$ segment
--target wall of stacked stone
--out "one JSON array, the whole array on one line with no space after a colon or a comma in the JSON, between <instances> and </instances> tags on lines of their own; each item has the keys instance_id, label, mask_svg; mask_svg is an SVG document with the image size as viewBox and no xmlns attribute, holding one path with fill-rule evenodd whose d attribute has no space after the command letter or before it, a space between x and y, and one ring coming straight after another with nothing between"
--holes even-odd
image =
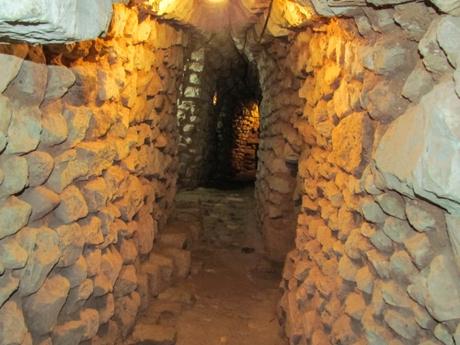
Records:
<instances>
[{"instance_id":1,"label":"wall of stacked stone","mask_svg":"<svg viewBox=\"0 0 460 345\"><path fill-rule=\"evenodd\" d=\"M250 61L257 65L262 97L260 108L260 137L258 151L258 165L256 179L256 197L259 222L263 237L267 257L275 261L283 261L287 253L294 247L294 242L299 199L296 187L297 183L297 166L301 153L303 142L298 130L295 125L302 114L303 105L304 101L297 96L301 83L291 70L287 59L290 47L289 41L280 39L269 40L260 45L260 35L253 31L249 31L244 37L234 37L236 46L243 51Z\"/></svg>"},{"instance_id":2,"label":"wall of stacked stone","mask_svg":"<svg viewBox=\"0 0 460 345\"><path fill-rule=\"evenodd\" d=\"M158 230L165 222L174 196L177 171L177 154L176 100L183 69L183 52L187 37L173 27L157 22L149 15L123 5L116 5L110 32L105 39L58 46L1 45L0 61L0 344L115 344L122 341L130 333L140 309L148 304L149 296L158 289L160 260L151 251Z\"/></svg>"},{"instance_id":3,"label":"wall of stacked stone","mask_svg":"<svg viewBox=\"0 0 460 345\"><path fill-rule=\"evenodd\" d=\"M185 65L185 70L184 83L182 87L181 94L178 104L178 111L177 116L179 132L179 184L181 188L196 188L207 179L210 173L211 165L209 162L213 160L216 122L216 116L213 114L215 110L212 102L216 89L216 78L213 65L209 63L207 54L208 48L201 46L193 48Z\"/></svg>"},{"instance_id":4,"label":"wall of stacked stone","mask_svg":"<svg viewBox=\"0 0 460 345\"><path fill-rule=\"evenodd\" d=\"M275 60L278 70L290 66L301 84L298 94L305 102L303 113L294 123L302 137L297 187L301 197L294 248L287 256L282 283L284 294L279 308L280 316L291 344L452 344L460 342L459 212L458 181L458 150L460 142L459 125L458 61L460 46L453 37L460 37L459 17L440 13L422 3L408 3L382 9L372 8L356 10L353 19L329 19L287 38L286 59ZM259 168L259 203L267 199L260 191L274 189L264 172L267 129L262 121L261 164ZM275 83L268 84L262 71L265 99L282 92ZM275 120L268 122L272 131L280 122ZM266 57L259 64L273 61ZM263 108L263 117L271 113Z\"/></svg>"},{"instance_id":5,"label":"wall of stacked stone","mask_svg":"<svg viewBox=\"0 0 460 345\"><path fill-rule=\"evenodd\" d=\"M246 180L255 180L257 168L257 153L259 141L260 129L260 115L258 105L255 101L242 106L240 110L235 116L232 127L234 134L234 141L232 149L232 156L231 160L233 173L236 178Z\"/></svg>"}]
</instances>

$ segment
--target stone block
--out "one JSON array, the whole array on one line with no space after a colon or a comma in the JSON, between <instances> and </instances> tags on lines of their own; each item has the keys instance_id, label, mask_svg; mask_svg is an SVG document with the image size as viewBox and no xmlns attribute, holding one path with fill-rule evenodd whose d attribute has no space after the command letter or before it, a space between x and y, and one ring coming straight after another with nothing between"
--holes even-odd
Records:
<instances>
[{"instance_id":1,"label":"stone block","mask_svg":"<svg viewBox=\"0 0 460 345\"><path fill-rule=\"evenodd\" d=\"M102 256L101 265L101 273L107 277L112 291L116 281L119 276L120 272L122 268L123 259L118 251L115 247L111 247L106 249Z\"/></svg>"},{"instance_id":2,"label":"stone block","mask_svg":"<svg viewBox=\"0 0 460 345\"><path fill-rule=\"evenodd\" d=\"M51 190L43 186L39 186L37 187L28 189L21 195L21 199L28 203L28 204L32 206L32 213L29 221L35 221L41 219L51 212L59 205L60 201L60 197L55 193Z\"/></svg>"},{"instance_id":3,"label":"stone block","mask_svg":"<svg viewBox=\"0 0 460 345\"><path fill-rule=\"evenodd\" d=\"M84 183L81 188L81 191L87 203L89 212L94 212L105 207L106 207L108 199L108 190L106 182L103 178L98 178Z\"/></svg>"},{"instance_id":4,"label":"stone block","mask_svg":"<svg viewBox=\"0 0 460 345\"><path fill-rule=\"evenodd\" d=\"M18 269L22 268L26 265L28 257L28 253L19 243L14 237L9 237L0 241L0 260L6 269Z\"/></svg>"},{"instance_id":5,"label":"stone block","mask_svg":"<svg viewBox=\"0 0 460 345\"><path fill-rule=\"evenodd\" d=\"M405 220L405 206L404 199L398 193L390 191L383 194L377 196L376 199L379 204L385 213L400 219Z\"/></svg>"},{"instance_id":6,"label":"stone block","mask_svg":"<svg viewBox=\"0 0 460 345\"><path fill-rule=\"evenodd\" d=\"M32 212L32 207L25 202L13 196L4 201L0 205L0 239L13 234L17 232L28 223L30 216Z\"/></svg>"},{"instance_id":7,"label":"stone block","mask_svg":"<svg viewBox=\"0 0 460 345\"><path fill-rule=\"evenodd\" d=\"M3 181L0 186L0 198L4 198L12 195L17 194L23 190L27 185L28 183L28 164L26 159L22 157L18 156L5 156L0 158L0 169L4 172L4 176Z\"/></svg>"},{"instance_id":8,"label":"stone block","mask_svg":"<svg viewBox=\"0 0 460 345\"><path fill-rule=\"evenodd\" d=\"M363 215L365 219L372 223L375 223L380 224L384 223L387 217L384 213L380 206L376 202L371 199L364 199L361 204L361 210Z\"/></svg>"},{"instance_id":9,"label":"stone block","mask_svg":"<svg viewBox=\"0 0 460 345\"><path fill-rule=\"evenodd\" d=\"M0 344L22 344L26 336L27 330L22 310L21 309L17 302L9 301L3 305L0 309Z\"/></svg>"},{"instance_id":10,"label":"stone block","mask_svg":"<svg viewBox=\"0 0 460 345\"><path fill-rule=\"evenodd\" d=\"M85 340L89 340L96 336L97 333L99 328L99 314L97 310L89 308L83 310L79 312L80 320L84 325L84 332L82 338L83 342Z\"/></svg>"},{"instance_id":11,"label":"stone block","mask_svg":"<svg viewBox=\"0 0 460 345\"><path fill-rule=\"evenodd\" d=\"M88 268L88 277L92 277L100 273L100 270L102 258L102 253L101 249L95 248L86 248L84 253Z\"/></svg>"},{"instance_id":12,"label":"stone block","mask_svg":"<svg viewBox=\"0 0 460 345\"><path fill-rule=\"evenodd\" d=\"M456 16L460 15L460 1L458 0L430 0L430 2L434 4L436 6L442 11L446 13L449 13Z\"/></svg>"},{"instance_id":13,"label":"stone block","mask_svg":"<svg viewBox=\"0 0 460 345\"><path fill-rule=\"evenodd\" d=\"M74 288L80 285L87 277L87 263L84 257L80 256L74 264L64 268L59 271L59 274L66 278L69 282L70 288Z\"/></svg>"},{"instance_id":14,"label":"stone block","mask_svg":"<svg viewBox=\"0 0 460 345\"><path fill-rule=\"evenodd\" d=\"M457 67L457 62L460 61L460 43L458 39L460 36L460 18L452 16L445 16L440 20L439 25L437 29L437 39L439 44L442 49L446 54L449 61L454 67ZM458 4L458 13L460 16L460 1Z\"/></svg>"},{"instance_id":15,"label":"stone block","mask_svg":"<svg viewBox=\"0 0 460 345\"><path fill-rule=\"evenodd\" d=\"M403 194L410 195L417 194L433 203L454 212L460 212L460 196L458 188L458 167L460 167L460 155L457 148L460 138L456 114L460 111L460 100L455 93L453 82L449 80L440 83L430 92L423 97L419 106L410 108L406 113L393 122L383 136L376 150L375 157L377 167L382 173L389 188L396 190Z\"/></svg>"},{"instance_id":16,"label":"stone block","mask_svg":"<svg viewBox=\"0 0 460 345\"><path fill-rule=\"evenodd\" d=\"M82 309L87 300L89 299L93 292L93 287L94 289L93 283L91 279L87 279L79 285L75 287L70 290L69 295L62 310L62 313L69 315L74 313Z\"/></svg>"},{"instance_id":17,"label":"stone block","mask_svg":"<svg viewBox=\"0 0 460 345\"><path fill-rule=\"evenodd\" d=\"M28 165L29 186L34 187L38 186L46 182L52 171L54 167L54 159L49 153L41 151L34 151L24 156L27 161Z\"/></svg>"},{"instance_id":18,"label":"stone block","mask_svg":"<svg viewBox=\"0 0 460 345\"><path fill-rule=\"evenodd\" d=\"M424 232L436 229L438 225L436 219L442 211L433 206L421 201L417 200L409 200L406 204L406 213L409 223L418 231Z\"/></svg>"},{"instance_id":19,"label":"stone block","mask_svg":"<svg viewBox=\"0 0 460 345\"><path fill-rule=\"evenodd\" d=\"M112 166L113 162L115 158L116 154L115 148L108 142L84 142L77 145L77 154L78 160L84 163L88 168L88 174L94 176L100 176L104 170Z\"/></svg>"},{"instance_id":20,"label":"stone block","mask_svg":"<svg viewBox=\"0 0 460 345\"><path fill-rule=\"evenodd\" d=\"M30 152L36 149L40 141L40 135L42 130L41 123L41 111L36 107L25 107L14 110L11 122L8 131L8 145L5 152L11 154L22 154Z\"/></svg>"},{"instance_id":21,"label":"stone block","mask_svg":"<svg viewBox=\"0 0 460 345\"><path fill-rule=\"evenodd\" d=\"M133 264L136 260L138 256L138 252L137 248L136 243L134 240L130 239L123 239L120 246L120 253L123 258L123 263L126 264Z\"/></svg>"},{"instance_id":22,"label":"stone block","mask_svg":"<svg viewBox=\"0 0 460 345\"><path fill-rule=\"evenodd\" d=\"M153 244L157 230L157 223L149 213L141 211L136 222L137 226L134 236L138 248L138 252L142 255L146 255L150 253L153 247Z\"/></svg>"},{"instance_id":23,"label":"stone block","mask_svg":"<svg viewBox=\"0 0 460 345\"><path fill-rule=\"evenodd\" d=\"M68 137L66 141L62 146L68 148L73 148L85 138L88 130L92 113L89 109L83 106L79 107L73 107L69 105L66 105L63 114L67 122L68 132Z\"/></svg>"},{"instance_id":24,"label":"stone block","mask_svg":"<svg viewBox=\"0 0 460 345\"><path fill-rule=\"evenodd\" d=\"M78 259L82 253L83 247L85 243L85 238L83 235L81 228L76 222L72 224L59 226L56 230L59 236L59 245L61 249L62 255L57 266L62 267L66 267L71 265L75 263Z\"/></svg>"},{"instance_id":25,"label":"stone block","mask_svg":"<svg viewBox=\"0 0 460 345\"><path fill-rule=\"evenodd\" d=\"M427 265L431 260L433 256L433 250L430 242L428 238L425 234L418 233L404 241L404 245L407 250L411 256L415 264L421 269Z\"/></svg>"},{"instance_id":26,"label":"stone block","mask_svg":"<svg viewBox=\"0 0 460 345\"><path fill-rule=\"evenodd\" d=\"M438 255L431 262L426 280L425 291L424 289L423 297L426 303L426 307L433 318L441 322L460 318L460 280L454 263L447 257L443 255Z\"/></svg>"},{"instance_id":27,"label":"stone block","mask_svg":"<svg viewBox=\"0 0 460 345\"><path fill-rule=\"evenodd\" d=\"M99 321L101 325L107 323L113 316L115 312L115 301L113 296L114 295L110 293L106 295L95 299L89 303L89 304L97 310L98 310L99 314Z\"/></svg>"},{"instance_id":28,"label":"stone block","mask_svg":"<svg viewBox=\"0 0 460 345\"><path fill-rule=\"evenodd\" d=\"M9 297L18 289L19 285L19 279L15 277L10 273L3 273L0 277L0 309L6 301L8 301Z\"/></svg>"},{"instance_id":29,"label":"stone block","mask_svg":"<svg viewBox=\"0 0 460 345\"><path fill-rule=\"evenodd\" d=\"M75 82L76 80L75 76L71 70L64 66L50 65L48 67L48 78L47 87L45 95L45 99L48 101L58 99L62 97Z\"/></svg>"},{"instance_id":30,"label":"stone block","mask_svg":"<svg viewBox=\"0 0 460 345\"><path fill-rule=\"evenodd\" d=\"M16 77L20 69L23 62L22 58L12 55L0 54L0 63L2 67L3 72L0 81L0 93L4 93L3 92L14 78Z\"/></svg>"},{"instance_id":31,"label":"stone block","mask_svg":"<svg viewBox=\"0 0 460 345\"><path fill-rule=\"evenodd\" d=\"M418 47L420 52L423 57L423 62L428 71L440 74L447 72L451 69L448 62L447 58L445 54L439 45L437 38L437 32L438 28L441 18L437 18L432 21L428 29L423 37L420 41Z\"/></svg>"},{"instance_id":32,"label":"stone block","mask_svg":"<svg viewBox=\"0 0 460 345\"><path fill-rule=\"evenodd\" d=\"M163 255L172 259L174 264L174 275L180 279L184 279L190 274L191 264L191 252L187 250L178 249L174 248L162 248L159 252L159 254Z\"/></svg>"},{"instance_id":33,"label":"stone block","mask_svg":"<svg viewBox=\"0 0 460 345\"><path fill-rule=\"evenodd\" d=\"M136 271L135 267L132 265L123 266L123 267L118 278L114 287L114 297L120 297L125 296L130 294L136 290L138 283Z\"/></svg>"},{"instance_id":34,"label":"stone block","mask_svg":"<svg viewBox=\"0 0 460 345\"><path fill-rule=\"evenodd\" d=\"M55 231L45 227L39 228L26 228L17 234L17 239L21 246L27 250L29 257L26 267L20 271L21 282L20 283L20 293L23 295L29 295L37 291L42 285L48 274L60 258L61 252L59 246L59 240Z\"/></svg>"},{"instance_id":35,"label":"stone block","mask_svg":"<svg viewBox=\"0 0 460 345\"><path fill-rule=\"evenodd\" d=\"M58 315L62 308L67 298L70 287L69 282L64 278L58 275L52 277L47 279L41 289L33 295L25 299L24 305L23 305L25 317L29 328L36 336L44 335L51 332L57 324Z\"/></svg>"},{"instance_id":36,"label":"stone block","mask_svg":"<svg viewBox=\"0 0 460 345\"><path fill-rule=\"evenodd\" d=\"M415 103L419 101L421 97L427 93L433 88L434 84L433 78L432 74L427 71L421 62L420 64L417 64L415 68L408 77L405 83L402 91L402 95L411 101Z\"/></svg>"},{"instance_id":37,"label":"stone block","mask_svg":"<svg viewBox=\"0 0 460 345\"><path fill-rule=\"evenodd\" d=\"M62 143L67 139L68 135L68 130L67 123L65 118L62 114L62 106L58 103L51 104L43 108L42 109L43 113L41 118L42 130L40 140L42 145L50 147L55 146Z\"/></svg>"},{"instance_id":38,"label":"stone block","mask_svg":"<svg viewBox=\"0 0 460 345\"><path fill-rule=\"evenodd\" d=\"M383 226L383 230L387 236L397 243L402 243L411 236L414 232L407 222L393 217L387 217Z\"/></svg>"},{"instance_id":39,"label":"stone block","mask_svg":"<svg viewBox=\"0 0 460 345\"><path fill-rule=\"evenodd\" d=\"M394 310L389 309L384 312L384 320L393 331L397 334L403 338L408 340L412 340L416 338L419 328L411 316L405 313Z\"/></svg>"},{"instance_id":40,"label":"stone block","mask_svg":"<svg viewBox=\"0 0 460 345\"><path fill-rule=\"evenodd\" d=\"M137 314L139 310L140 304L140 295L136 292L132 292L129 296L125 296L120 298L116 300L115 305L115 317L120 328L123 336L125 338L132 332L137 318Z\"/></svg>"},{"instance_id":41,"label":"stone block","mask_svg":"<svg viewBox=\"0 0 460 345\"><path fill-rule=\"evenodd\" d=\"M54 169L49 177L46 185L50 188L57 193L60 193L76 179L85 175L88 173L88 167L86 163L79 160L77 156L77 152L74 150L68 150L56 157L55 158L55 165Z\"/></svg>"},{"instance_id":42,"label":"stone block","mask_svg":"<svg viewBox=\"0 0 460 345\"><path fill-rule=\"evenodd\" d=\"M45 64L40 64L26 60L23 62L19 72L15 79L10 83L4 93L6 95L15 101L22 105L31 106L38 106L43 102L47 81L47 68Z\"/></svg>"},{"instance_id":43,"label":"stone block","mask_svg":"<svg viewBox=\"0 0 460 345\"><path fill-rule=\"evenodd\" d=\"M61 202L54 212L55 216L65 224L69 224L87 216L88 214L88 207L84 198L80 191L77 187L73 186L69 186L60 194Z\"/></svg>"},{"instance_id":44,"label":"stone block","mask_svg":"<svg viewBox=\"0 0 460 345\"><path fill-rule=\"evenodd\" d=\"M372 143L373 129L370 119L363 113L354 113L342 120L337 127L335 127L332 133L332 143L333 149L329 160L337 165L346 171L355 175L360 175L370 155L370 151Z\"/></svg>"},{"instance_id":45,"label":"stone block","mask_svg":"<svg viewBox=\"0 0 460 345\"><path fill-rule=\"evenodd\" d=\"M85 331L85 325L82 321L79 320L75 321L70 321L63 324L56 326L53 331L52 336L53 345L78 345L82 338Z\"/></svg>"},{"instance_id":46,"label":"stone block","mask_svg":"<svg viewBox=\"0 0 460 345\"><path fill-rule=\"evenodd\" d=\"M101 245L104 241L104 236L102 232L101 225L102 223L99 217L93 216L91 216L93 217L88 217L84 219L79 222L83 235L85 238L85 242L90 245Z\"/></svg>"},{"instance_id":47,"label":"stone block","mask_svg":"<svg viewBox=\"0 0 460 345\"><path fill-rule=\"evenodd\" d=\"M44 44L83 41L97 38L106 32L112 15L112 0L104 0L96 3L86 0L81 1L69 0L60 1L58 0L48 0L44 3L35 0L27 3L28 4L6 2L1 4L2 10L0 13L0 37L11 40L26 41L30 43L40 43Z\"/></svg>"}]
</instances>

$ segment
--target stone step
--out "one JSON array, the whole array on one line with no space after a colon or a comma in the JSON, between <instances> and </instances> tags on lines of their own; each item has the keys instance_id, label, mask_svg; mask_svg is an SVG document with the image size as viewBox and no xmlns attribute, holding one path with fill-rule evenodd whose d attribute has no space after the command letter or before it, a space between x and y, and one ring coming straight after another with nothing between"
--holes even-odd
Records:
<instances>
[{"instance_id":1,"label":"stone step","mask_svg":"<svg viewBox=\"0 0 460 345\"><path fill-rule=\"evenodd\" d=\"M173 247L158 247L156 252L165 257L170 258L173 262L174 267L173 276L175 278L181 279L185 279L190 273L191 269L191 252L187 250L178 249Z\"/></svg>"},{"instance_id":2,"label":"stone step","mask_svg":"<svg viewBox=\"0 0 460 345\"><path fill-rule=\"evenodd\" d=\"M172 247L178 249L187 249L189 246L189 239L187 233L181 232L176 232L178 233L172 232L166 232L161 234L158 240L158 244L163 247Z\"/></svg>"}]
</instances>

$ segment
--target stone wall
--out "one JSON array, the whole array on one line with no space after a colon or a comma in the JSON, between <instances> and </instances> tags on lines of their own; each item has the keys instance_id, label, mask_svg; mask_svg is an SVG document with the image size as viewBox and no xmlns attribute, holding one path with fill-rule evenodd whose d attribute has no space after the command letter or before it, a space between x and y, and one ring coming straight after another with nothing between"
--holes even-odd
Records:
<instances>
[{"instance_id":1,"label":"stone wall","mask_svg":"<svg viewBox=\"0 0 460 345\"><path fill-rule=\"evenodd\" d=\"M216 117L212 114L215 110L212 101L214 95L216 90L216 78L214 74L213 66L209 63L207 53L207 48L197 43L186 62L184 81L178 105L178 111L177 116L179 132L179 155L180 159L179 172L179 185L183 188L196 188L209 176L210 162L213 152L214 144L213 146L216 124Z\"/></svg>"},{"instance_id":2,"label":"stone wall","mask_svg":"<svg viewBox=\"0 0 460 345\"><path fill-rule=\"evenodd\" d=\"M178 163L177 156L176 100L183 69L183 54L186 37L182 32L132 8L116 4L110 31L105 39L58 46L2 45L0 59L0 290L0 344L119 344L129 335L140 309L148 305L149 296L158 290L162 260L151 252L157 233L166 220L174 197Z\"/></svg>"},{"instance_id":3,"label":"stone wall","mask_svg":"<svg viewBox=\"0 0 460 345\"><path fill-rule=\"evenodd\" d=\"M293 250L287 255L282 284L284 295L280 304L279 314L291 344L453 344L460 341L460 308L458 192L459 113L460 97L456 90L460 29L459 18L442 14L422 3L407 3L392 7L359 9L352 12L353 19L332 19L319 21L299 32L263 45L269 49L284 47L266 56L253 44L247 53L255 55L261 74L264 98L276 102L281 79L293 101L282 105L297 104L293 91L305 102L301 116L286 117L301 136L285 133L272 137L276 144L267 145L267 135L278 128L291 129L281 118L268 114L278 114L262 106L262 134L258 188L258 198L263 208L277 198L260 192L277 190L281 185L290 193L292 180L287 176L286 165L282 165L284 176L279 180L266 166L275 159L266 157L290 143L298 160L297 190L301 201ZM276 205L271 209L280 219L285 213ZM287 67L297 79L287 77ZM291 157L280 153L276 158ZM267 82L267 75L277 82Z\"/></svg>"},{"instance_id":4,"label":"stone wall","mask_svg":"<svg viewBox=\"0 0 460 345\"><path fill-rule=\"evenodd\" d=\"M255 102L250 102L241 107L235 116L232 127L234 135L231 160L233 173L236 179L243 180L255 180L257 169L257 155L260 132L260 114L258 104Z\"/></svg>"}]
</instances>

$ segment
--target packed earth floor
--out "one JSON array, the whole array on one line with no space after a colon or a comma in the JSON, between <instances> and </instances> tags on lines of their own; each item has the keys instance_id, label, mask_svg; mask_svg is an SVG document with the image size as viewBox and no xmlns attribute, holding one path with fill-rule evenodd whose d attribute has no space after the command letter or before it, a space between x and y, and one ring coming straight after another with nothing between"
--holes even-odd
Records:
<instances>
[{"instance_id":1,"label":"packed earth floor","mask_svg":"<svg viewBox=\"0 0 460 345\"><path fill-rule=\"evenodd\" d=\"M264 259L262 242L258 232L254 214L255 204L253 188L246 187L238 190L199 189L178 193L175 211L163 238L186 233L187 243L185 247L191 251L191 263L190 274L187 278L178 280L173 286L163 291L144 314L134 332L137 344L216 345L220 344L237 345L284 345L276 315L276 307L280 297L279 285L281 268Z\"/></svg>"}]
</instances>

